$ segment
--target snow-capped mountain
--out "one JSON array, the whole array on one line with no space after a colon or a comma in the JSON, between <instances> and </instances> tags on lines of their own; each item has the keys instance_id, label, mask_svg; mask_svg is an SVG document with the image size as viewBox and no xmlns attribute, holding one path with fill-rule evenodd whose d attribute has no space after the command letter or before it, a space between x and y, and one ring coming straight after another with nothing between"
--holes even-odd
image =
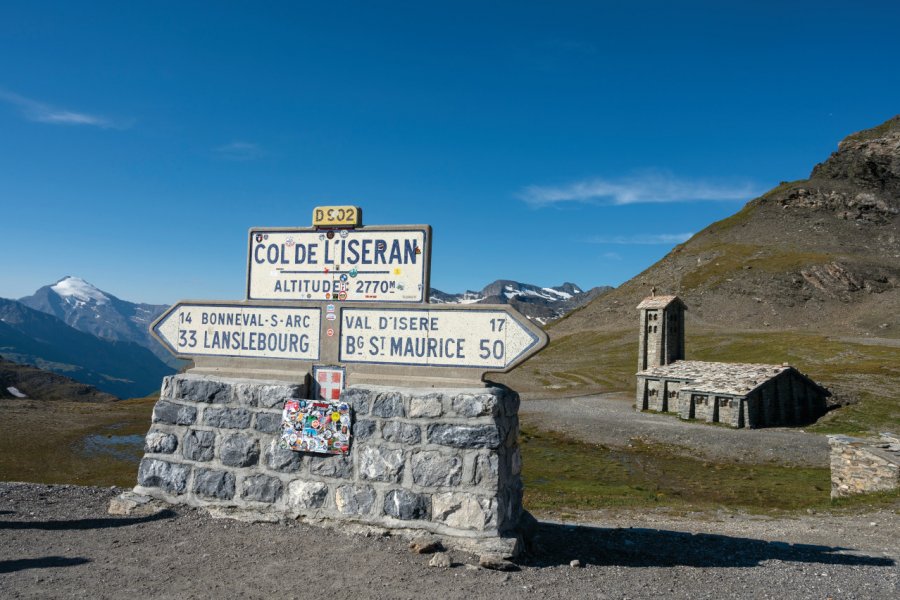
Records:
<instances>
[{"instance_id":1,"label":"snow-capped mountain","mask_svg":"<svg viewBox=\"0 0 900 600\"><path fill-rule=\"evenodd\" d=\"M156 358L147 348L133 342L104 339L71 327L55 316L26 306L20 302L0 298L0 356L16 363L30 365L66 376L121 398L142 397L159 388L161 378L172 373L173 369Z\"/></svg>"},{"instance_id":2,"label":"snow-capped mountain","mask_svg":"<svg viewBox=\"0 0 900 600\"><path fill-rule=\"evenodd\" d=\"M446 303L469 304L509 304L530 319L542 325L559 318L613 288L609 286L596 287L585 292L575 284L567 282L555 287L544 287L508 280L497 280L479 291L469 291L459 294L451 294L432 288L429 302L437 304Z\"/></svg>"},{"instance_id":3,"label":"snow-capped mountain","mask_svg":"<svg viewBox=\"0 0 900 600\"><path fill-rule=\"evenodd\" d=\"M150 323L165 310L167 306L124 301L78 277L67 276L54 284L42 287L31 296L18 299L21 303L29 307L55 316L71 327L107 340L134 342L149 349L161 360L172 367L178 368L182 363L176 359L151 337L148 330Z\"/></svg>"}]
</instances>

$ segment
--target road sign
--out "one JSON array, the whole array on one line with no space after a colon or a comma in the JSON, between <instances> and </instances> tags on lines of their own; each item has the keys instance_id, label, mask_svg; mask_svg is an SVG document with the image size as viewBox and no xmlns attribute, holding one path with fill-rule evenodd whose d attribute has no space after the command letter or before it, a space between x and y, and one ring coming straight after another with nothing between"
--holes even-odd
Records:
<instances>
[{"instance_id":1,"label":"road sign","mask_svg":"<svg viewBox=\"0 0 900 600\"><path fill-rule=\"evenodd\" d=\"M359 227L362 223L362 213L361 208L352 206L325 206L313 208L313 226L319 228L350 227Z\"/></svg>"},{"instance_id":2,"label":"road sign","mask_svg":"<svg viewBox=\"0 0 900 600\"><path fill-rule=\"evenodd\" d=\"M284 229L254 228L249 231L247 290L247 300L299 300L377 302L426 302L429 287L431 230L429 226L394 226L322 231L310 228Z\"/></svg>"},{"instance_id":3,"label":"road sign","mask_svg":"<svg viewBox=\"0 0 900 600\"><path fill-rule=\"evenodd\" d=\"M186 301L174 305L151 325L151 333L176 356L187 358L198 356L240 357L300 360L318 360L320 353L321 308L291 307L190 302Z\"/></svg>"},{"instance_id":4,"label":"road sign","mask_svg":"<svg viewBox=\"0 0 900 600\"><path fill-rule=\"evenodd\" d=\"M483 309L442 306L429 308L342 308L340 314L339 362L344 363L365 363L385 365L404 365L428 367L467 367L498 371L508 370L541 349L547 342L546 334L508 306L495 306Z\"/></svg>"}]
</instances>

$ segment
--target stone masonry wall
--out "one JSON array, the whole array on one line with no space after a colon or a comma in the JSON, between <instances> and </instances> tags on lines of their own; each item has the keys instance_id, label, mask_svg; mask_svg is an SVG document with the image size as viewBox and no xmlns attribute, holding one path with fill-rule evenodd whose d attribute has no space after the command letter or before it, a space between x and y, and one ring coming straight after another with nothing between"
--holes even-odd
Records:
<instances>
[{"instance_id":1,"label":"stone masonry wall","mask_svg":"<svg viewBox=\"0 0 900 600\"><path fill-rule=\"evenodd\" d=\"M165 378L154 412L135 491L164 501L206 507L216 514L246 518L298 518L325 524L357 524L407 532L428 531L459 547L514 554L522 507L521 461L518 445L518 394L505 388L449 389L351 386L341 396L353 409L351 452L346 457L294 452L278 446L283 400L303 397L303 386L185 374Z\"/></svg>"},{"instance_id":2,"label":"stone masonry wall","mask_svg":"<svg viewBox=\"0 0 900 600\"><path fill-rule=\"evenodd\" d=\"M831 448L831 497L838 497L897 489L900 485L900 439L895 435L882 433L880 442L839 435L828 436Z\"/></svg>"}]
</instances>

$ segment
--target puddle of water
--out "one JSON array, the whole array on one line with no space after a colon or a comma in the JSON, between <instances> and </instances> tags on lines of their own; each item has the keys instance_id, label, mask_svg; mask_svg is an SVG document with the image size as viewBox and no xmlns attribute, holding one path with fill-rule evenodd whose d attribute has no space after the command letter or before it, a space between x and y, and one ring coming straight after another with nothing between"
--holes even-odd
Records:
<instances>
[{"instance_id":1,"label":"puddle of water","mask_svg":"<svg viewBox=\"0 0 900 600\"><path fill-rule=\"evenodd\" d=\"M111 456L117 459L138 463L143 455L144 436L136 434L130 435L89 435L83 439L83 452L92 457L102 455Z\"/></svg>"}]
</instances>

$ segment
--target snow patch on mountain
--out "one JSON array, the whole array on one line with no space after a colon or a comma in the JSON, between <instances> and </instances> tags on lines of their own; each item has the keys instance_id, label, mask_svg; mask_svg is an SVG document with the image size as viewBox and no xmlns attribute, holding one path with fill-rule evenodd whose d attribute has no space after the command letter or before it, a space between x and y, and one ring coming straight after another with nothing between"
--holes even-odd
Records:
<instances>
[{"instance_id":1,"label":"snow patch on mountain","mask_svg":"<svg viewBox=\"0 0 900 600\"><path fill-rule=\"evenodd\" d=\"M8 392L12 395L17 398L27 398L28 396L13 386L10 386L6 388Z\"/></svg>"},{"instance_id":2,"label":"snow patch on mountain","mask_svg":"<svg viewBox=\"0 0 900 600\"><path fill-rule=\"evenodd\" d=\"M83 279L76 277L68 276L50 287L54 292L68 301L73 302L89 303L92 301L99 305L109 304L110 300L102 291Z\"/></svg>"}]
</instances>

